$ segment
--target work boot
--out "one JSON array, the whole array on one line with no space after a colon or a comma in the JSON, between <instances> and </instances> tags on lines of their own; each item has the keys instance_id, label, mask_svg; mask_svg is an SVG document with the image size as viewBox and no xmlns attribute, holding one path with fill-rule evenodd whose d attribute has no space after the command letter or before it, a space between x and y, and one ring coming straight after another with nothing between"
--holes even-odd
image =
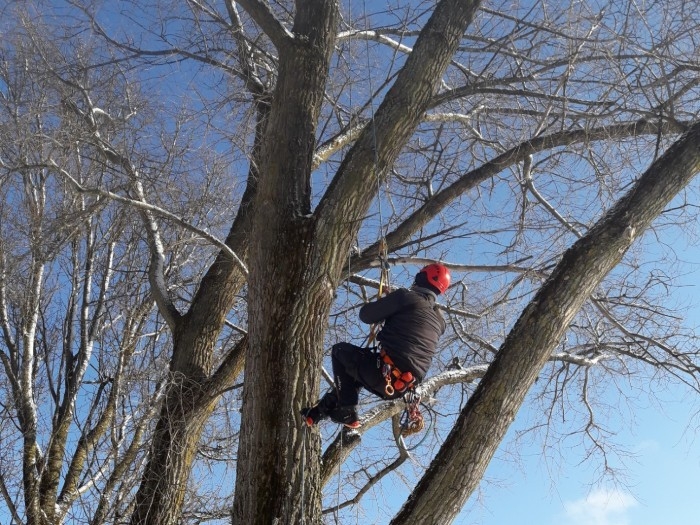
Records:
<instances>
[{"instance_id":1,"label":"work boot","mask_svg":"<svg viewBox=\"0 0 700 525\"><path fill-rule=\"evenodd\" d=\"M318 405L311 407L306 407L301 410L301 414L307 426L311 427L318 423L323 419L327 417L326 415L321 413Z\"/></svg>"},{"instance_id":2,"label":"work boot","mask_svg":"<svg viewBox=\"0 0 700 525\"><path fill-rule=\"evenodd\" d=\"M323 420L327 418L330 411L337 408L337 395L334 390L330 390L321 398L317 404L311 407L306 407L301 410L301 414L305 421L307 426L311 427Z\"/></svg>"},{"instance_id":3,"label":"work boot","mask_svg":"<svg viewBox=\"0 0 700 525\"><path fill-rule=\"evenodd\" d=\"M344 406L340 407L336 407L327 413L331 420L352 429L356 429L360 427L360 422L358 416L357 411L355 406Z\"/></svg>"}]
</instances>

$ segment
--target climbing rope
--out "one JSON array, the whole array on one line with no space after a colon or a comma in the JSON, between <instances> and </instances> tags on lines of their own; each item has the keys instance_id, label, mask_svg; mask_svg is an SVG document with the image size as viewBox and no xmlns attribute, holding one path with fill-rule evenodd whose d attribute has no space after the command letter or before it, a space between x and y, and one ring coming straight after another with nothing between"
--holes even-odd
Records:
<instances>
[{"instance_id":1,"label":"climbing rope","mask_svg":"<svg viewBox=\"0 0 700 525\"><path fill-rule=\"evenodd\" d=\"M388 247L386 240L386 235L382 207L382 183L379 170L378 149L378 144L375 121L375 115L373 99L374 93L371 70L369 39L365 39L369 92L370 122L372 134L373 168L376 181L377 208L379 223L378 227L379 233L378 256L380 267L380 278L377 297L378 299L388 290L389 282ZM369 18L367 14L366 2L363 1L363 12L365 24L365 30L369 31L368 22Z\"/></svg>"},{"instance_id":2,"label":"climbing rope","mask_svg":"<svg viewBox=\"0 0 700 525\"><path fill-rule=\"evenodd\" d=\"M426 424L424 418L423 421L424 427L425 429L421 438L416 443L411 446L406 446L406 451L411 452L415 450L423 444L427 438L429 434L428 429L432 427L434 423L435 416L433 412L430 407L421 402L421 404L425 410L425 411L428 416L428 423ZM414 436L417 432L411 433L405 433L401 431L401 438ZM403 413L400 424L403 429L403 423L406 416L406 412Z\"/></svg>"},{"instance_id":3,"label":"climbing rope","mask_svg":"<svg viewBox=\"0 0 700 525\"><path fill-rule=\"evenodd\" d=\"M377 295L377 299L381 298L386 293L389 291L389 276L388 251L387 243L384 237L382 236L379 243L379 252L378 256L380 265L380 276ZM375 323L370 326L370 330L368 338L368 343L371 344L375 342L381 324Z\"/></svg>"}]
</instances>

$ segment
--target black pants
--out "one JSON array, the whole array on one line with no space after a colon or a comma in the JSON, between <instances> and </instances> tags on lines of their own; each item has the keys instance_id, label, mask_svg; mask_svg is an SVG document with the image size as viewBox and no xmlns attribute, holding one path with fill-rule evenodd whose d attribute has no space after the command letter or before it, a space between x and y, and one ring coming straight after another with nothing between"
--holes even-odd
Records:
<instances>
[{"instance_id":1,"label":"black pants","mask_svg":"<svg viewBox=\"0 0 700 525\"><path fill-rule=\"evenodd\" d=\"M395 393L392 397L385 394L386 381L381 371L381 360L373 348L365 348L343 342L332 346L332 363L335 383L337 388L338 405L342 407L347 406L354 406L358 404L360 390L364 387L371 392L380 397L387 400L402 397L404 393Z\"/></svg>"}]
</instances>

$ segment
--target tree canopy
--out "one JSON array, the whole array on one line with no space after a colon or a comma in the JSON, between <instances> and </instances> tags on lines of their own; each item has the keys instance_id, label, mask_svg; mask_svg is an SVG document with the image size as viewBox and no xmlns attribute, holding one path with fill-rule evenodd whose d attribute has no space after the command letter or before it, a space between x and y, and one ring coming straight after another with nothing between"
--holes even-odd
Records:
<instances>
[{"instance_id":1,"label":"tree canopy","mask_svg":"<svg viewBox=\"0 0 700 525\"><path fill-rule=\"evenodd\" d=\"M602 392L628 396L673 384L698 390L696 328L685 318L680 276L690 270L679 254L697 243L694 175L700 170L698 44L699 8L684 0L638 3L603 0L579 2L326 1L44 2L2 7L0 62L0 376L0 490L12 524L322 523L329 514L377 512L393 524L452 522L476 488L519 409L529 405L537 415L524 433L539 435L543 447L577 443L584 458L601 463L605 475L615 475L615 443L597 406ZM340 339L363 344L369 331L357 321L357 308L377 294L380 266L389 266L391 286L407 286L421 265L439 260L451 267L454 283L439 299L449 327L427 380L420 387L430 428L420 436L403 439L398 430L402 404L363 397L361 430L305 429L298 412L327 388L328 348ZM411 493L402 508L375 509L363 495L399 480Z\"/></svg>"}]
</instances>

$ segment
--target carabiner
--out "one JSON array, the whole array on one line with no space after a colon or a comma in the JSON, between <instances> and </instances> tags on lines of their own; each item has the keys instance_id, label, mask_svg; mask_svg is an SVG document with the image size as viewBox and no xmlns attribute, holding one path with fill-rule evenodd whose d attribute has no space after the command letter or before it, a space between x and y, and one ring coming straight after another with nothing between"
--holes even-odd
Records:
<instances>
[{"instance_id":1,"label":"carabiner","mask_svg":"<svg viewBox=\"0 0 700 525\"><path fill-rule=\"evenodd\" d=\"M391 381L390 376L386 378L387 383L385 387L385 392L387 396L393 396L395 392L395 388L391 385Z\"/></svg>"}]
</instances>

